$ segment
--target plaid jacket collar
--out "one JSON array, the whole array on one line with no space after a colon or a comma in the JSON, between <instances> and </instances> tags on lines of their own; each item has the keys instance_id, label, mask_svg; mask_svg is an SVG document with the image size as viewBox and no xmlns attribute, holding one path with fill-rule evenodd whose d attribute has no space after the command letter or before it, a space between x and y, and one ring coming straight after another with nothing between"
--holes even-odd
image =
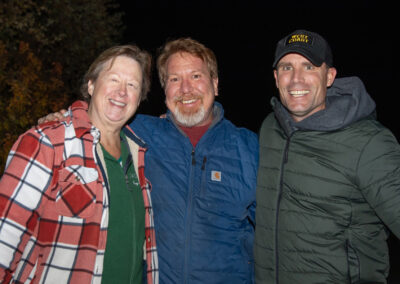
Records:
<instances>
[{"instance_id":1,"label":"plaid jacket collar","mask_svg":"<svg viewBox=\"0 0 400 284\"><path fill-rule=\"evenodd\" d=\"M94 127L91 123L87 112L88 108L88 104L86 102L82 101L75 101L70 107L67 113L66 114L66 118L65 122L68 124L73 123L75 130L76 137L80 138L87 133L92 131Z\"/></svg>"}]
</instances>

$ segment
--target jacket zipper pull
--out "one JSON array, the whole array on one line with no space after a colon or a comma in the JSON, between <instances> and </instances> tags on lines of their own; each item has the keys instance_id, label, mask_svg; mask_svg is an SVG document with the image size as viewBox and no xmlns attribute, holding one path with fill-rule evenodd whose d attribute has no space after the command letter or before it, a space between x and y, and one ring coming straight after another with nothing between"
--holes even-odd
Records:
<instances>
[{"instance_id":1,"label":"jacket zipper pull","mask_svg":"<svg viewBox=\"0 0 400 284\"><path fill-rule=\"evenodd\" d=\"M195 160L195 153L193 149L191 154L192 156L192 165L195 165L196 161Z\"/></svg>"},{"instance_id":2,"label":"jacket zipper pull","mask_svg":"<svg viewBox=\"0 0 400 284\"><path fill-rule=\"evenodd\" d=\"M203 161L202 165L201 170L204 170L205 169L205 165L207 160L206 155L203 159Z\"/></svg>"}]
</instances>

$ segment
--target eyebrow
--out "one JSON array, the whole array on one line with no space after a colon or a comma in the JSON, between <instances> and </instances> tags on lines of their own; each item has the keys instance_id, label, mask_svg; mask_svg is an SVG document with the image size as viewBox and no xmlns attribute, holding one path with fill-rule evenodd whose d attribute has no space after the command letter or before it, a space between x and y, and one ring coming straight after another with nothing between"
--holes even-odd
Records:
<instances>
[{"instance_id":1,"label":"eyebrow","mask_svg":"<svg viewBox=\"0 0 400 284\"><path fill-rule=\"evenodd\" d=\"M283 66L288 66L293 64L289 62L281 62L277 64L276 69L277 69Z\"/></svg>"},{"instance_id":2,"label":"eyebrow","mask_svg":"<svg viewBox=\"0 0 400 284\"><path fill-rule=\"evenodd\" d=\"M322 65L321 66L317 66L312 63L311 61L305 60L300 63L301 66L306 66L311 65L315 67L321 67ZM287 66L292 66L294 65L290 62L281 62L277 64L276 69L280 68L278 67Z\"/></svg>"}]
</instances>

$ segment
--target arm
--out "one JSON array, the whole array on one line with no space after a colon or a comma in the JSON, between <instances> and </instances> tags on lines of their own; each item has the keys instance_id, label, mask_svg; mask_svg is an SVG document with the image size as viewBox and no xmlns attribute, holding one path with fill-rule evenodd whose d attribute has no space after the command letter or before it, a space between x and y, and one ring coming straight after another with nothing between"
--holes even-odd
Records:
<instances>
[{"instance_id":1,"label":"arm","mask_svg":"<svg viewBox=\"0 0 400 284\"><path fill-rule=\"evenodd\" d=\"M254 228L255 228L255 213L256 207L256 203L255 201L250 205L249 210L249 218Z\"/></svg>"},{"instance_id":2,"label":"arm","mask_svg":"<svg viewBox=\"0 0 400 284\"><path fill-rule=\"evenodd\" d=\"M256 203L256 196L257 179L257 175L259 163L259 141L258 136L254 133L250 131L248 136L250 142L248 143L250 150L251 154L253 155L254 161L254 201L249 208L250 219L254 227L255 227L256 217L255 219Z\"/></svg>"},{"instance_id":3,"label":"arm","mask_svg":"<svg viewBox=\"0 0 400 284\"><path fill-rule=\"evenodd\" d=\"M364 196L379 217L399 239L400 237L400 150L400 146L391 132L387 128L383 130L370 139L369 143L366 145L359 162L358 173L359 184Z\"/></svg>"},{"instance_id":4,"label":"arm","mask_svg":"<svg viewBox=\"0 0 400 284\"><path fill-rule=\"evenodd\" d=\"M68 111L64 109L62 109L58 112L56 112L48 114L45 116L38 119L38 124L45 123L45 122L60 121L64 119L64 114Z\"/></svg>"},{"instance_id":5,"label":"arm","mask_svg":"<svg viewBox=\"0 0 400 284\"><path fill-rule=\"evenodd\" d=\"M25 247L30 237L36 234L40 209L46 189L50 187L52 175L52 166L54 153L53 148L48 139L33 129L20 136L10 151L7 161L6 169L0 181L0 282L8 283L11 276L20 260Z\"/></svg>"}]
</instances>

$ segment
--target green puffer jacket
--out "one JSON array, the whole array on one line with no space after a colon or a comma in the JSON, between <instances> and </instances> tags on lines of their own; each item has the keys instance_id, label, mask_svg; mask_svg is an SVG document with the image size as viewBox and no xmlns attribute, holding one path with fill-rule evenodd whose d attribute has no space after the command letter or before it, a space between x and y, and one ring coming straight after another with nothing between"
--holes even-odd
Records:
<instances>
[{"instance_id":1,"label":"green puffer jacket","mask_svg":"<svg viewBox=\"0 0 400 284\"><path fill-rule=\"evenodd\" d=\"M326 108L298 123L294 122L286 110L277 99L273 99L274 113L268 116L263 123L260 133L260 160L258 177L255 244L254 249L255 255L256 283L304 284L317 283L325 284L332 283L385 283L389 270L389 258L386 240L388 235L387 227L400 238L400 149L394 135L374 119L375 104L366 92L362 82L356 77L337 79L334 84L328 91Z\"/></svg>"}]
</instances>

